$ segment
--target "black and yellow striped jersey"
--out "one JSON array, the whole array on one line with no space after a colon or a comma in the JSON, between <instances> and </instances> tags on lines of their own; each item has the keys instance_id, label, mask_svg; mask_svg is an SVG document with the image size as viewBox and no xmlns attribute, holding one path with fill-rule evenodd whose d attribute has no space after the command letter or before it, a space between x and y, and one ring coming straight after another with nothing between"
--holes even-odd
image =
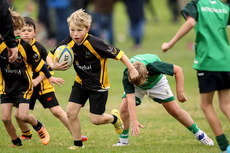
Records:
<instances>
[{"instance_id":1,"label":"black and yellow striped jersey","mask_svg":"<svg viewBox=\"0 0 230 153\"><path fill-rule=\"evenodd\" d=\"M18 56L17 60L13 63L9 63L8 60L8 52L6 44L0 38L0 56L1 60L0 65L0 94L5 94L15 96L19 95L23 95L23 98L30 99L31 96L33 92L32 83L32 67L37 72L44 69L44 62L36 52L35 53L30 45L30 44L25 41L21 39L18 39L18 46L17 44L18 50ZM45 70L44 72L46 74L47 74Z\"/></svg>"},{"instance_id":2,"label":"black and yellow striped jersey","mask_svg":"<svg viewBox=\"0 0 230 153\"><path fill-rule=\"evenodd\" d=\"M107 90L110 86L109 80L108 79L108 75L107 64L108 58L112 58L118 60L120 60L124 53L123 51L110 45L105 44L102 40L87 33L85 37L80 44L75 43L75 41L70 37L67 38L58 45L58 46L63 45L67 45L71 47L74 53L74 63L73 61L74 68L76 72L76 80L74 80L86 88L90 90L102 91ZM55 51L56 50L54 50L50 52L49 56L53 56Z\"/></svg>"},{"instance_id":3,"label":"black and yellow striped jersey","mask_svg":"<svg viewBox=\"0 0 230 153\"><path fill-rule=\"evenodd\" d=\"M38 92L40 96L41 95L45 94L47 93L56 91L54 89L54 88L49 82L47 78L45 78L42 82L35 87L34 88L34 92ZM46 48L41 44L34 39L33 40L31 44L33 50L45 61L48 54ZM40 75L44 75L44 73L40 71L41 72L36 72L33 68L33 79L34 79ZM47 66L49 71L51 75L54 75L54 71L46 64L46 62L45 63Z\"/></svg>"}]
</instances>

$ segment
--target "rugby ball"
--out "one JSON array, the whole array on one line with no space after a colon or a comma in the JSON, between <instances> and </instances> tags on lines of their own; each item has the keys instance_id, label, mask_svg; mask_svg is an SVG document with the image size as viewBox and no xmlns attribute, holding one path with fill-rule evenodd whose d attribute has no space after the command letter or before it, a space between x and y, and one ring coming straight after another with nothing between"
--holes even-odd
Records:
<instances>
[{"instance_id":1,"label":"rugby ball","mask_svg":"<svg viewBox=\"0 0 230 153\"><path fill-rule=\"evenodd\" d=\"M74 58L74 55L72 49L67 45L62 45L58 47L55 51L54 56L58 63L63 63L64 61L68 61L68 62L70 65L71 66L73 62Z\"/></svg>"}]
</instances>

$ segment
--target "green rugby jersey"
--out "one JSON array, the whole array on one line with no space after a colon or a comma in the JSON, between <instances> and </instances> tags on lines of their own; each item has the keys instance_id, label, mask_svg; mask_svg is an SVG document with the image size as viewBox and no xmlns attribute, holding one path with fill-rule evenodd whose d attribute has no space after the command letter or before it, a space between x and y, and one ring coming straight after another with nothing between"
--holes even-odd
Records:
<instances>
[{"instance_id":1,"label":"green rugby jersey","mask_svg":"<svg viewBox=\"0 0 230 153\"><path fill-rule=\"evenodd\" d=\"M45 67L45 71L43 71L44 67L44 62L36 52L34 52L31 46L25 41L21 39L19 39L17 43L18 43L17 48L18 46L18 56L17 60L13 63L9 63L8 60L8 52L7 47L3 40L0 39L0 55L1 59L0 63L0 94L5 94L15 96L19 95L23 95L23 98L27 99L31 99L30 98L33 92L32 81L32 69L33 69L37 72L41 70L42 70L46 75L48 70ZM47 76L50 76L49 72Z\"/></svg>"},{"instance_id":2,"label":"green rugby jersey","mask_svg":"<svg viewBox=\"0 0 230 153\"><path fill-rule=\"evenodd\" d=\"M86 88L90 90L97 91L103 91L107 90L110 86L107 67L108 58L117 59L115 60L120 60L124 53L124 52L119 49L109 45L105 44L104 41L87 33L85 37L80 44L75 43L75 42L70 36L61 42L57 47L61 45L67 45L71 47L74 53L74 60L73 65L76 72L76 77L75 81L80 84ZM49 53L49 56L53 56L56 49L55 49Z\"/></svg>"},{"instance_id":3,"label":"green rugby jersey","mask_svg":"<svg viewBox=\"0 0 230 153\"><path fill-rule=\"evenodd\" d=\"M138 87L144 90L147 90L152 88L160 81L163 76L163 74L167 74L172 76L174 74L173 65L168 63L161 62L160 58L157 55L153 54L142 54L134 56L130 59L131 63L136 62L134 61L139 61L145 65L149 73L147 79L147 80L143 85L139 86ZM127 93L134 93L135 91L135 86L128 81L128 71L126 67L123 74L123 86L126 94Z\"/></svg>"},{"instance_id":4,"label":"green rugby jersey","mask_svg":"<svg viewBox=\"0 0 230 153\"><path fill-rule=\"evenodd\" d=\"M195 31L196 35L195 54L196 54L193 66L193 68L197 70L214 71L230 71L230 48L226 29L229 24L229 16L230 10L228 5L218 0L192 0L183 8L181 12L185 19L186 19L188 15L192 17L196 20Z\"/></svg>"}]
</instances>

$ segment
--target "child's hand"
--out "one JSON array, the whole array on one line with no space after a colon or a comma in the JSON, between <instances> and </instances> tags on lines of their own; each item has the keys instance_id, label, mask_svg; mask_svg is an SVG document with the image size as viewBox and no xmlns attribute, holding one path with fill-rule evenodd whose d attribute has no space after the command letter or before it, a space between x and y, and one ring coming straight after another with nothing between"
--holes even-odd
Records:
<instances>
[{"instance_id":1,"label":"child's hand","mask_svg":"<svg viewBox=\"0 0 230 153\"><path fill-rule=\"evenodd\" d=\"M59 86L61 86L60 83L63 84L64 84L64 80L61 78L57 78L52 76L48 79L49 81L49 83L53 86L55 85L52 83L55 83Z\"/></svg>"},{"instance_id":2,"label":"child's hand","mask_svg":"<svg viewBox=\"0 0 230 153\"><path fill-rule=\"evenodd\" d=\"M40 83L37 79L33 79L32 82L32 86L35 87Z\"/></svg>"},{"instance_id":3,"label":"child's hand","mask_svg":"<svg viewBox=\"0 0 230 153\"><path fill-rule=\"evenodd\" d=\"M54 64L50 67L54 70L57 70L64 71L70 68L70 63L69 65L68 61L64 61L63 63L58 63L56 60L52 63Z\"/></svg>"},{"instance_id":4,"label":"child's hand","mask_svg":"<svg viewBox=\"0 0 230 153\"><path fill-rule=\"evenodd\" d=\"M16 47L12 48L8 48L8 52L9 62L12 63L18 58L18 48Z\"/></svg>"},{"instance_id":5,"label":"child's hand","mask_svg":"<svg viewBox=\"0 0 230 153\"><path fill-rule=\"evenodd\" d=\"M185 96L183 91L177 93L177 98L180 102L184 102L188 100L187 99L186 96Z\"/></svg>"},{"instance_id":6,"label":"child's hand","mask_svg":"<svg viewBox=\"0 0 230 153\"><path fill-rule=\"evenodd\" d=\"M140 134L140 128L144 128L144 126L139 123L138 121L134 121L134 122L133 121L131 126L131 133L133 136L138 136ZM139 127L141 127L139 128Z\"/></svg>"},{"instance_id":7,"label":"child's hand","mask_svg":"<svg viewBox=\"0 0 230 153\"><path fill-rule=\"evenodd\" d=\"M134 68L130 70L130 76L131 80L136 80L139 74L137 70L135 69L137 68Z\"/></svg>"},{"instance_id":8,"label":"child's hand","mask_svg":"<svg viewBox=\"0 0 230 153\"><path fill-rule=\"evenodd\" d=\"M164 52L164 53L168 51L168 48L169 50L172 46L171 47L170 43L166 42L164 43L163 43L161 47L163 52Z\"/></svg>"}]
</instances>

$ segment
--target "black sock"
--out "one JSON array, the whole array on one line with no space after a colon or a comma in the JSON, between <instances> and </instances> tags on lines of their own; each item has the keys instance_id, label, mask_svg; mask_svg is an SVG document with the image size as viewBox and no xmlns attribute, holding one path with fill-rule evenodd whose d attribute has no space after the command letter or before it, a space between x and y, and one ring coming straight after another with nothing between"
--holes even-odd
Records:
<instances>
[{"instance_id":1,"label":"black sock","mask_svg":"<svg viewBox=\"0 0 230 153\"><path fill-rule=\"evenodd\" d=\"M223 134L221 135L216 137L216 139L218 143L219 147L221 150L221 151L225 151L227 148L229 144L227 139L226 138L225 134Z\"/></svg>"},{"instance_id":2,"label":"black sock","mask_svg":"<svg viewBox=\"0 0 230 153\"><path fill-rule=\"evenodd\" d=\"M111 123L114 124L116 123L118 118L116 117L118 116L113 115L114 119L115 120Z\"/></svg>"},{"instance_id":3,"label":"black sock","mask_svg":"<svg viewBox=\"0 0 230 153\"><path fill-rule=\"evenodd\" d=\"M37 131L39 131L41 129L42 125L42 124L38 119L37 122L38 122L36 126L33 126L33 128Z\"/></svg>"},{"instance_id":4,"label":"black sock","mask_svg":"<svg viewBox=\"0 0 230 153\"><path fill-rule=\"evenodd\" d=\"M74 145L77 146L82 147L83 145L82 140L76 140L75 142L74 140Z\"/></svg>"},{"instance_id":5,"label":"black sock","mask_svg":"<svg viewBox=\"0 0 230 153\"><path fill-rule=\"evenodd\" d=\"M13 140L12 141L13 144L17 146L22 146L22 143L20 138L18 137L17 139Z\"/></svg>"}]
</instances>

